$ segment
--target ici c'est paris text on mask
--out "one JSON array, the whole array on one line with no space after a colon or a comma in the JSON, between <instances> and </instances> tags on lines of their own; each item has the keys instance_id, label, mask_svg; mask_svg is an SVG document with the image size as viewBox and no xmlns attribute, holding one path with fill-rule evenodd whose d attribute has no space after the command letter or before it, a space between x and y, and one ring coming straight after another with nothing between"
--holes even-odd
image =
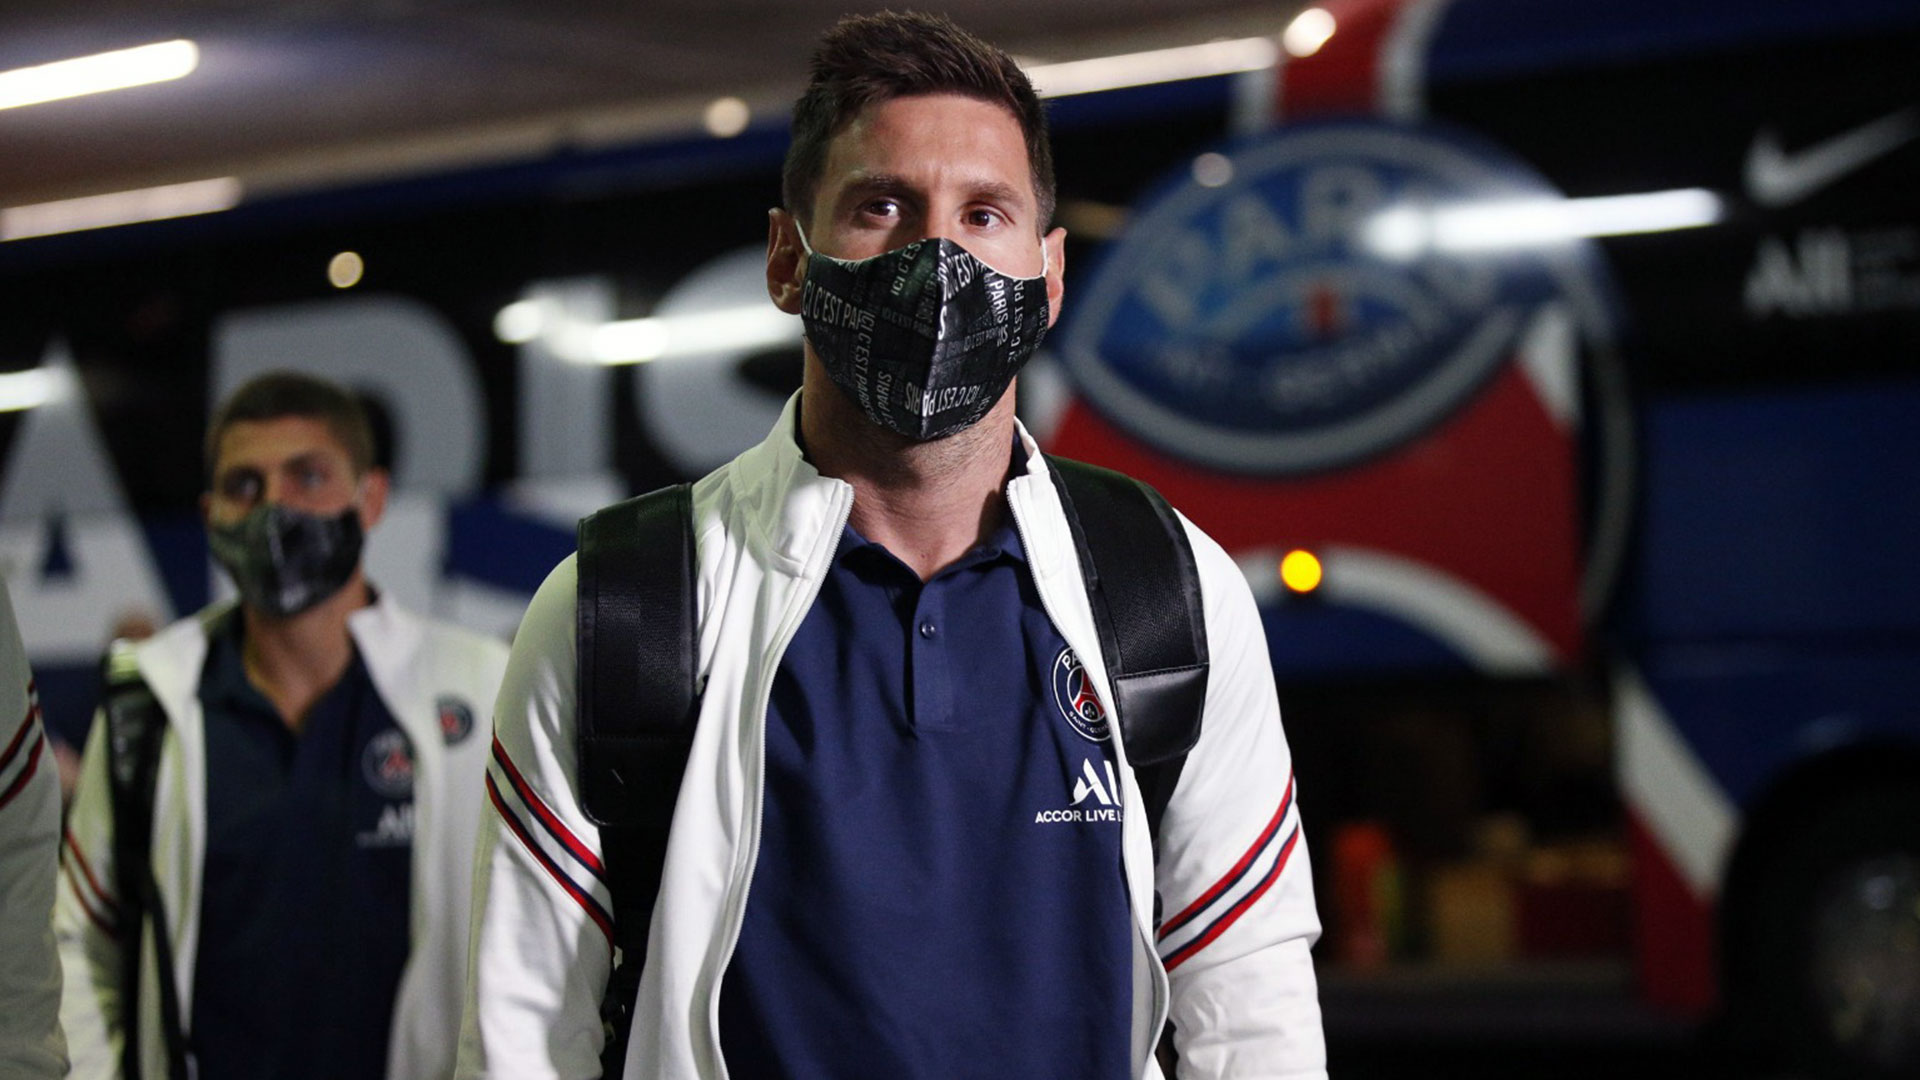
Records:
<instances>
[{"instance_id":1,"label":"ici c'est paris text on mask","mask_svg":"<svg viewBox=\"0 0 1920 1080\"><path fill-rule=\"evenodd\" d=\"M800 241L810 256L802 290L801 314L806 336L833 381L876 423L886 429L919 441L937 439L972 426L994 407L1049 328L1044 244L1042 274L1017 278L997 271L951 240L930 237L863 260L845 260L815 253L801 229Z\"/></svg>"}]
</instances>

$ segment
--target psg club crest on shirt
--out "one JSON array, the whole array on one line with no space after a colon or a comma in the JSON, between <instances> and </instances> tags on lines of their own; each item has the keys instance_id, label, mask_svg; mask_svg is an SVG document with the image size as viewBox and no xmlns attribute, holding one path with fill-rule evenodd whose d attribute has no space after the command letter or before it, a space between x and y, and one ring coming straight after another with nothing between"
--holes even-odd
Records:
<instances>
[{"instance_id":1,"label":"psg club crest on shirt","mask_svg":"<svg viewBox=\"0 0 1920 1080\"><path fill-rule=\"evenodd\" d=\"M460 744L471 734L474 724L473 710L465 701L457 697L444 696L437 699L436 708L439 725L446 745L450 746Z\"/></svg>"},{"instance_id":2,"label":"psg club crest on shirt","mask_svg":"<svg viewBox=\"0 0 1920 1080\"><path fill-rule=\"evenodd\" d=\"M1108 739L1110 730L1107 715L1084 668L1071 649L1062 649L1053 665L1051 681L1054 698L1061 712L1074 731L1090 741L1099 742Z\"/></svg>"},{"instance_id":3,"label":"psg club crest on shirt","mask_svg":"<svg viewBox=\"0 0 1920 1080\"><path fill-rule=\"evenodd\" d=\"M400 729L389 729L371 738L362 756L363 773L370 787L383 797L399 799L410 796L413 788L414 763L410 742Z\"/></svg>"}]
</instances>

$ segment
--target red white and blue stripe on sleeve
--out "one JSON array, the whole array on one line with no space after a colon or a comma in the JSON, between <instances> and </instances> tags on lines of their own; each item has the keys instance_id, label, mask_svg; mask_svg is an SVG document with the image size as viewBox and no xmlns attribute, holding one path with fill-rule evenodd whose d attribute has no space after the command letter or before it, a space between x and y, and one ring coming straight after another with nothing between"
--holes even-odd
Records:
<instances>
[{"instance_id":1,"label":"red white and blue stripe on sleeve","mask_svg":"<svg viewBox=\"0 0 1920 1080\"><path fill-rule=\"evenodd\" d=\"M46 750L46 740L35 682L29 681L27 689L27 711L0 753L0 811L15 801L38 770Z\"/></svg>"},{"instance_id":2,"label":"red white and blue stripe on sleeve","mask_svg":"<svg viewBox=\"0 0 1920 1080\"><path fill-rule=\"evenodd\" d=\"M570 898L580 906L611 942L614 922L603 899L608 893L603 862L534 791L496 737L492 744L486 782L489 799L507 829L554 882Z\"/></svg>"},{"instance_id":3,"label":"red white and blue stripe on sleeve","mask_svg":"<svg viewBox=\"0 0 1920 1080\"><path fill-rule=\"evenodd\" d=\"M37 684L31 679L28 684L28 704L25 716L0 752L0 813L18 799L41 767L48 752L43 716L37 693ZM72 832L68 830L63 835L61 864L82 909L90 921L107 933L113 933L118 914L117 905L81 852Z\"/></svg>"},{"instance_id":4,"label":"red white and blue stripe on sleeve","mask_svg":"<svg viewBox=\"0 0 1920 1080\"><path fill-rule=\"evenodd\" d=\"M1233 865L1209 887L1177 913L1163 920L1157 931L1158 946L1166 970L1173 971L1221 937L1278 882L1293 853L1299 837L1299 820L1292 812L1294 797L1294 783L1291 774L1278 807L1258 836Z\"/></svg>"}]
</instances>

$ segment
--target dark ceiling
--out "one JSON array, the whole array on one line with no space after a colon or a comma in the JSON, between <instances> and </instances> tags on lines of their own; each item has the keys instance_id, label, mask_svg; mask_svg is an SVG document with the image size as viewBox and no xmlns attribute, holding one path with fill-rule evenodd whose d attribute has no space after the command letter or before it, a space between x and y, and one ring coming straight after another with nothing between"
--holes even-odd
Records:
<instances>
[{"instance_id":1,"label":"dark ceiling","mask_svg":"<svg viewBox=\"0 0 1920 1080\"><path fill-rule=\"evenodd\" d=\"M221 176L242 176L250 191L299 188L544 154L562 147L608 145L696 127L708 102L725 94L746 99L762 121L779 117L802 81L809 44L849 5L821 0L583 0L567 3L478 0L9 0L0 7L0 70L176 38L194 39L202 50L198 71L178 81L0 112L0 207ZM1026 59L1058 61L1279 32L1301 4L1292 0L948 0L942 6L955 20Z\"/></svg>"}]
</instances>

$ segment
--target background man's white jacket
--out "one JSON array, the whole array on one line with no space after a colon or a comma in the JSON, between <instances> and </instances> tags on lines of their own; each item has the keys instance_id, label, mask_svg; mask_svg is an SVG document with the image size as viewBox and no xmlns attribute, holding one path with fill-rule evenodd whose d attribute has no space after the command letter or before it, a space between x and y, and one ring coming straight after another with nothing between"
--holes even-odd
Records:
<instances>
[{"instance_id":1,"label":"background man's white jacket","mask_svg":"<svg viewBox=\"0 0 1920 1080\"><path fill-rule=\"evenodd\" d=\"M0 582L0 1076L13 1080L49 1080L66 1075L65 1051L58 1023L60 973L48 917L54 903L61 813L57 768L47 739L8 593Z\"/></svg>"},{"instance_id":2,"label":"background man's white jacket","mask_svg":"<svg viewBox=\"0 0 1920 1080\"><path fill-rule=\"evenodd\" d=\"M1133 1052L1141 1076L1160 1076L1151 1050L1171 1005L1186 1077L1324 1077L1324 1051L1309 947L1319 931L1291 787L1291 768L1263 634L1252 596L1229 555L1188 524L1202 582L1212 666L1202 734L1164 818L1158 887L1168 914L1187 914L1180 932L1154 942L1154 856L1143 815L1125 815L1122 845L1136 926ZM796 411L793 401L767 440L694 485L701 665L706 691L674 820L629 1049L627 1078L686 1080L726 1076L718 1045L717 994L739 932L760 838L766 704L782 653L816 596L851 509L853 490L806 464L792 437ZM569 558L542 584L519 631L496 713L496 758L489 775L498 803L522 819L517 830L498 812L484 819L476 878L475 949L459 1076L521 1079L598 1077L602 1037L598 1006L611 966L607 889L596 874L601 841L577 803L575 733L575 566ZM1086 665L1102 702L1112 702L1075 550L1043 457L1022 430L1028 469L1006 491L1041 599L1056 628ZM1118 769L1125 806L1140 806L1139 792L1123 758ZM1171 980L1160 958L1182 952Z\"/></svg>"},{"instance_id":3,"label":"background man's white jacket","mask_svg":"<svg viewBox=\"0 0 1920 1080\"><path fill-rule=\"evenodd\" d=\"M390 1080L416 1080L450 1075L456 1045L468 928L471 861L490 734L488 712L504 668L506 648L493 639L415 616L383 598L349 616L349 629L381 700L413 744L415 823L411 871L410 953L398 984L388 1061ZM206 626L228 609L220 605L171 626L134 648L140 671L168 716L155 795L152 864L168 920L183 1026L191 1030L193 976L198 945L205 832L205 751L202 708L197 693L208 644ZM120 894L113 858L111 801L102 723L97 718L85 747L80 783L71 812L56 925L66 979L61 1015L70 1045L75 1079L118 1076L121 1040L128 1025L119 1008L119 951L110 932ZM136 1018L144 1076L167 1076L158 1016L155 968L150 944L142 957L141 1017ZM458 697L474 710L473 731L451 745L443 735L436 702L442 696Z\"/></svg>"}]
</instances>

